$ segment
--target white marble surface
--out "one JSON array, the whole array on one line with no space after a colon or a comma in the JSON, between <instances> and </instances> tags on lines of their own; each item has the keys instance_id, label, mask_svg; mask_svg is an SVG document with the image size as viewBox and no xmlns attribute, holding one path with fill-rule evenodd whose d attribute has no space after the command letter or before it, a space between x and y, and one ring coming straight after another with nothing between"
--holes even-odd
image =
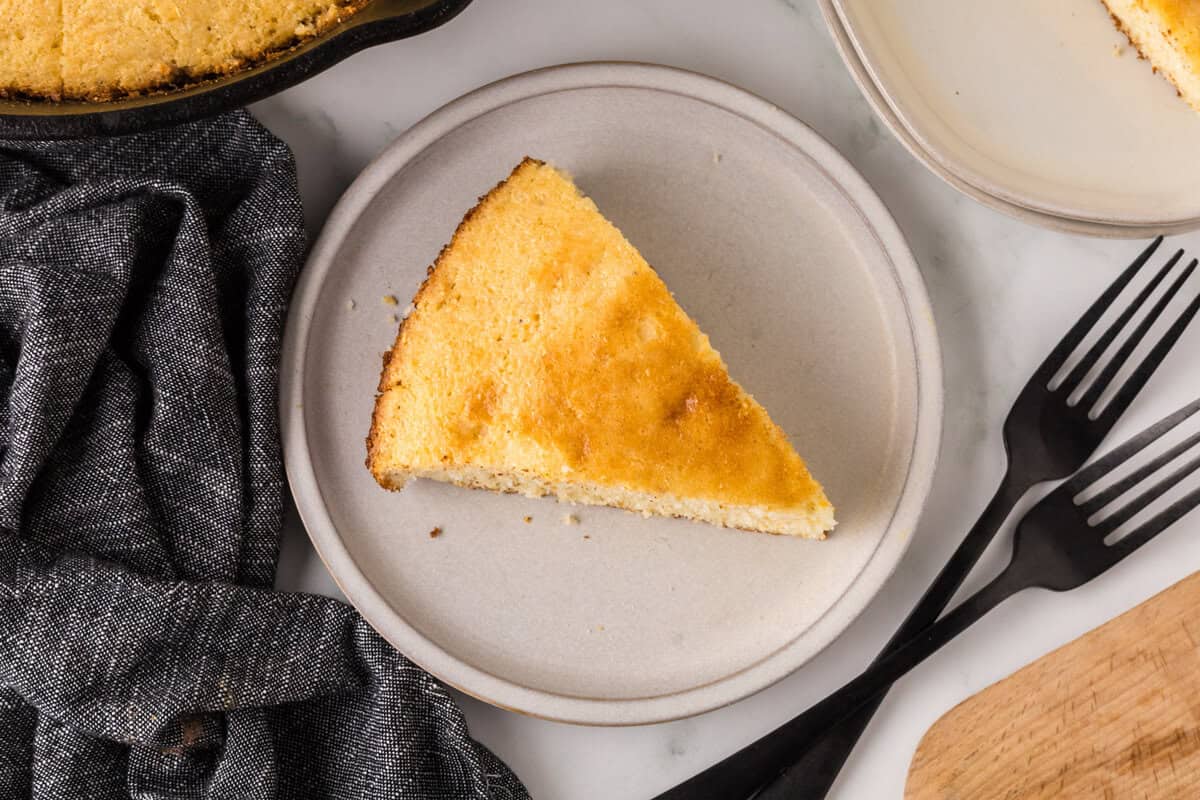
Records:
<instances>
[{"instance_id":1,"label":"white marble surface","mask_svg":"<svg viewBox=\"0 0 1200 800\"><path fill-rule=\"evenodd\" d=\"M944 348L948 406L941 466L922 526L901 566L871 607L825 652L780 684L732 706L688 721L633 729L588 729L528 719L465 698L462 702L474 733L512 765L538 800L634 800L652 796L769 730L833 689L868 662L919 595L987 501L1002 469L999 429L1016 391L1073 318L1141 246L1136 243L1076 238L1026 226L963 198L924 170L874 119L833 48L814 2L801 0L751 0L727 4L708 0L479 0L459 18L429 35L365 51L303 85L255 106L256 113L297 151L302 191L314 234L342 190L387 143L434 108L479 85L530 68L588 59L627 59L664 63L715 75L768 98L821 132L858 167L892 209L914 250L929 285ZM910 758L923 732L943 713L973 693L1200 569L1199 514L1091 585L1065 596L1031 591L1002 607L902 682L887 699L831 796L840 800L901 798ZM1200 326L1189 333L1117 431L1126 434L1190 399L1200 386ZM280 586L334 594L337 590L294 519L289 523ZM1200 253L1200 233L1170 242Z\"/></svg>"}]
</instances>

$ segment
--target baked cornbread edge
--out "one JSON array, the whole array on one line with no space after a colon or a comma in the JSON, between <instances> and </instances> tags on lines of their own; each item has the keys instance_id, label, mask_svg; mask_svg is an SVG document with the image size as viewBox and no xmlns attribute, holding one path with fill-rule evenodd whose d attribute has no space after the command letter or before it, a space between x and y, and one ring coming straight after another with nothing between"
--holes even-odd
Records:
<instances>
[{"instance_id":1,"label":"baked cornbread edge","mask_svg":"<svg viewBox=\"0 0 1200 800\"><path fill-rule=\"evenodd\" d=\"M518 470L501 473L470 467L460 466L436 471L416 470L406 473L409 478L428 479L474 489L481 489L536 498L551 496L565 503L617 508L640 514L694 520L737 530L818 540L824 540L836 525L833 509L830 505L819 506L807 514L794 509L774 511L758 506L728 505L715 501L685 500L669 493L652 493L593 484L583 487L573 483L552 481ZM401 490L404 484L388 480L386 471L380 484L393 491Z\"/></svg>"},{"instance_id":2,"label":"baked cornbread edge","mask_svg":"<svg viewBox=\"0 0 1200 800\"><path fill-rule=\"evenodd\" d=\"M1177 67L1163 64L1151 57L1147 51L1151 47L1150 43L1139 41L1125 22L1114 9L1112 0L1101 0L1115 26L1125 37L1138 54L1139 59L1147 61L1151 67L1152 71L1164 77L1175 89L1177 94L1195 110L1200 113L1200 75L1193 75L1191 67L1185 63ZM1182 71L1196 85L1193 87L1184 87L1186 79L1176 73ZM1178 61L1178 55L1171 49L1169 58L1161 61Z\"/></svg>"}]
</instances>

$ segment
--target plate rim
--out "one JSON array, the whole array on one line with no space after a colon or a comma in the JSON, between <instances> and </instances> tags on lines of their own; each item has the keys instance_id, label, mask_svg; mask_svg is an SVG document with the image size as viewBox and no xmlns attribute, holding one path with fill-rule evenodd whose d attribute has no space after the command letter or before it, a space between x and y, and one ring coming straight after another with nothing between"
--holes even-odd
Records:
<instances>
[{"instance_id":1,"label":"plate rim","mask_svg":"<svg viewBox=\"0 0 1200 800\"><path fill-rule=\"evenodd\" d=\"M629 61L586 61L541 68L503 78L450 101L401 134L362 170L331 211L296 285L288 317L280 369L280 411L286 474L295 504L310 540L336 584L372 627L408 658L452 687L495 706L546 719L585 725L638 725L680 719L722 707L764 689L795 671L844 632L886 583L907 550L932 485L942 438L944 395L940 344L925 284L905 238L881 199L847 160L815 131L768 101L719 79L673 67ZM525 686L466 663L427 638L395 611L356 565L330 517L310 459L303 395L311 323L322 287L355 221L392 177L445 135L478 117L512 103L553 92L599 86L648 89L686 96L715 105L771 132L818 163L856 211L886 254L909 322L917 390L915 430L907 473L889 526L861 571L809 631L747 668L699 686L649 698L609 699L578 697ZM802 642L808 642L805 652L787 657ZM822 635L814 640L809 633L820 624Z\"/></svg>"},{"instance_id":2,"label":"plate rim","mask_svg":"<svg viewBox=\"0 0 1200 800\"><path fill-rule=\"evenodd\" d=\"M827 27L844 64L872 109L910 153L928 169L955 189L984 205L1014 218L1060 232L1106 238L1149 238L1157 234L1172 235L1185 233L1200 229L1200 216L1166 221L1124 221L1064 213L1022 202L1015 194L994 191L986 186L988 182L978 178L973 181L969 169L959 174L952 159L940 157L910 125L894 104L891 94L878 82L873 69L863 57L861 45L846 21L843 0L818 0Z\"/></svg>"}]
</instances>

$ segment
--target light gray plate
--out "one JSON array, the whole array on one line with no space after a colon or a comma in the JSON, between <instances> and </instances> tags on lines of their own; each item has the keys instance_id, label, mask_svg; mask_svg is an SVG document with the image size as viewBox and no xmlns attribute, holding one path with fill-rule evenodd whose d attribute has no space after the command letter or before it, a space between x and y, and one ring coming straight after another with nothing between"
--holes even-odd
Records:
<instances>
[{"instance_id":1,"label":"light gray plate","mask_svg":"<svg viewBox=\"0 0 1200 800\"><path fill-rule=\"evenodd\" d=\"M1194 229L1198 223L1186 221L1180 225L1161 226L1149 232L1146 226L1127 226L1055 216L1021 206L985 192L948 170L922 146L903 124L873 81L870 72L860 58L834 6L835 0L820 0L821 10L839 53L861 91L879 118L883 120L906 149L942 180L978 202L1022 221L1062 232L1109 238L1145 238L1152 233L1180 233Z\"/></svg>"},{"instance_id":2,"label":"light gray plate","mask_svg":"<svg viewBox=\"0 0 1200 800\"><path fill-rule=\"evenodd\" d=\"M310 537L339 585L372 625L409 657L452 685L494 704L553 719L592 724L639 724L692 715L737 700L789 674L834 639L871 600L905 551L930 485L941 431L942 391L938 344L926 294L906 244L883 205L852 167L809 128L762 100L710 78L654 65L595 63L540 70L493 84L450 103L407 132L364 171L335 208L310 258L292 307L284 353L282 409L289 480ZM464 213L527 153L565 168L651 262L722 353L736 378L757 397L795 442L837 506L840 527L826 542L808 542L590 507L576 507L416 481L399 494L380 490L362 464L381 356L397 330L385 294L407 302Z\"/></svg>"},{"instance_id":3,"label":"light gray plate","mask_svg":"<svg viewBox=\"0 0 1200 800\"><path fill-rule=\"evenodd\" d=\"M935 0L821 0L826 20L853 76L888 126L926 166L960 190L1004 212L1051 228L1097 235L1147 237L1155 233L1183 232L1200 226L1200 161L1194 157L1200 117L1128 46L1100 2L1054 3L1026 0L1003 4L972 0L949 4Z\"/></svg>"}]
</instances>

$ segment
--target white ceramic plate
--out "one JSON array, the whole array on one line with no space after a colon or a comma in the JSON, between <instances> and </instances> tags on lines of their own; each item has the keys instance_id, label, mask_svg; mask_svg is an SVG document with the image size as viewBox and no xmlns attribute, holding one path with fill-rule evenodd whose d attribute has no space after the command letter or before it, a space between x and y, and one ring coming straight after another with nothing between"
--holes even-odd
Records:
<instances>
[{"instance_id":1,"label":"white ceramic plate","mask_svg":"<svg viewBox=\"0 0 1200 800\"><path fill-rule=\"evenodd\" d=\"M288 477L310 537L344 592L372 625L409 657L450 684L494 704L553 719L592 724L644 724L699 713L744 697L793 671L837 636L870 601L904 553L931 482L941 429L942 387L936 331L921 279L900 233L880 201L847 162L806 126L752 95L712 79L659 66L585 63L533 72L483 88L444 107L406 133L365 170L334 209L297 288L285 343L282 404ZM590 507L578 507L416 481L399 494L380 490L362 464L379 363L397 328L382 296L410 297L464 213L527 153L565 167L647 257L728 361L734 376L759 398L804 454L838 508L839 528L827 542L801 541ZM568 512L581 524L562 524Z\"/></svg>"},{"instance_id":2,"label":"white ceramic plate","mask_svg":"<svg viewBox=\"0 0 1200 800\"><path fill-rule=\"evenodd\" d=\"M888 126L904 146L933 173L962 193L983 204L1025 222L1068 233L1105 237L1145 238L1149 235L1145 226L1124 226L1055 216L1023 207L986 193L948 170L936 159L928 153L903 124L873 81L870 72L860 58L849 35L843 25L832 0L821 0L822 12L838 50L856 83L875 112ZM1162 233L1175 233L1190 230L1197 226L1194 221L1172 226L1159 226Z\"/></svg>"},{"instance_id":3,"label":"white ceramic plate","mask_svg":"<svg viewBox=\"0 0 1200 800\"><path fill-rule=\"evenodd\" d=\"M1193 156L1200 137L1200 118L1123 42L1099 0L1047 3L1024 0L1003 5L972 0L951 4L922 0L823 0L835 38L850 40L842 54L869 98L875 93L890 113L880 115L915 154L957 187L996 207L1050 227L1106 235L1146 236L1151 231L1177 232L1200 226L1200 161Z\"/></svg>"}]
</instances>

